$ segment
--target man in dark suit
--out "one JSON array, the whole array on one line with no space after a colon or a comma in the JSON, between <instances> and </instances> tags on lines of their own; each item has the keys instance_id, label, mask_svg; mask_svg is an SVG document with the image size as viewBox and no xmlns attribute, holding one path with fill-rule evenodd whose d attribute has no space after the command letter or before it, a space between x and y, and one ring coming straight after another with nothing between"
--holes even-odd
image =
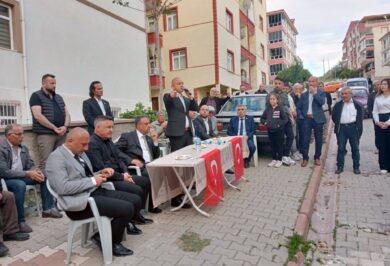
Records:
<instances>
[{"instance_id":1,"label":"man in dark suit","mask_svg":"<svg viewBox=\"0 0 390 266\"><path fill-rule=\"evenodd\" d=\"M315 141L315 145L314 164L318 166L322 163L320 161L322 146L323 127L326 119L322 106L325 104L326 96L324 91L318 88L318 81L316 77L313 76L308 79L309 85L309 90L301 95L300 99L297 106L297 116L300 121L302 126L300 135L302 136L302 145L301 149L303 154L303 160L301 164L302 167L306 167L309 159L308 155L312 130L314 130Z\"/></svg>"},{"instance_id":2,"label":"man in dark suit","mask_svg":"<svg viewBox=\"0 0 390 266\"><path fill-rule=\"evenodd\" d=\"M97 116L102 115L109 117L113 119L113 115L110 106L109 102L103 99L102 100L103 92L103 87L100 81L94 81L90 84L89 91L89 96L91 97L83 102L83 114L86 121L88 125L88 131L91 136L94 131L94 121Z\"/></svg>"},{"instance_id":3,"label":"man in dark suit","mask_svg":"<svg viewBox=\"0 0 390 266\"><path fill-rule=\"evenodd\" d=\"M166 130L166 136L169 138L172 152L180 149L193 143L193 136L191 132L191 120L189 117L189 111L198 111L198 106L194 98L188 90L184 88L183 81L177 77L172 80L170 93L166 93L163 98L166 109L168 116L168 124Z\"/></svg>"},{"instance_id":4,"label":"man in dark suit","mask_svg":"<svg viewBox=\"0 0 390 266\"><path fill-rule=\"evenodd\" d=\"M255 131L255 125L253 117L246 115L246 105L239 105L237 108L237 116L231 118L228 129L227 135L232 136L248 136L247 142L249 150L249 156L246 158L244 158L244 167L247 168L249 167L249 164L253 156L256 151L256 147L253 140L253 136Z\"/></svg>"},{"instance_id":5,"label":"man in dark suit","mask_svg":"<svg viewBox=\"0 0 390 266\"><path fill-rule=\"evenodd\" d=\"M337 157L337 167L336 174L339 174L343 172L346 146L348 139L351 146L353 164L353 170L356 175L361 173L359 168L360 164L359 141L363 131L363 122L364 114L362 106L352 99L352 93L349 87L342 88L341 95L343 100L336 103L332 112L332 119L335 125L334 127L334 131L337 137L338 148Z\"/></svg>"},{"instance_id":6,"label":"man in dark suit","mask_svg":"<svg viewBox=\"0 0 390 266\"><path fill-rule=\"evenodd\" d=\"M120 152L112 141L111 139L113 130L114 123L110 118L103 116L98 116L95 120L95 133L91 136L88 151L86 152L92 164L94 171L99 171L106 168L111 168L115 171L110 180L113 183L116 190L122 191L138 195L142 200L142 204L137 210L137 215L133 222L140 224L152 223L153 221L142 216L140 212L141 206L145 206L146 198L147 194L150 189L150 183L149 178L140 176L130 175L128 172L127 166L120 156ZM135 230L141 233L140 229L128 227L128 231ZM138 234L135 231L134 234Z\"/></svg>"},{"instance_id":7,"label":"man in dark suit","mask_svg":"<svg viewBox=\"0 0 390 266\"><path fill-rule=\"evenodd\" d=\"M128 133L123 133L118 141L116 145L121 152L121 156L125 161L127 165L134 165L140 168L142 177L149 178L149 175L146 169L146 164L152 161L160 156L160 152L158 144L158 139L157 132L154 132L149 136L151 126L149 118L146 116L139 116L135 118L135 124L136 130ZM157 208L153 208L153 205L151 196L151 192L149 189L149 212L156 213L160 213L161 209Z\"/></svg>"},{"instance_id":8,"label":"man in dark suit","mask_svg":"<svg viewBox=\"0 0 390 266\"><path fill-rule=\"evenodd\" d=\"M193 121L193 123L195 131L195 135L201 139L202 140L204 140L212 138L216 136L214 132L213 133L213 128L211 120L209 118L209 113L208 106L206 105L201 105L199 110L199 114Z\"/></svg>"}]
</instances>

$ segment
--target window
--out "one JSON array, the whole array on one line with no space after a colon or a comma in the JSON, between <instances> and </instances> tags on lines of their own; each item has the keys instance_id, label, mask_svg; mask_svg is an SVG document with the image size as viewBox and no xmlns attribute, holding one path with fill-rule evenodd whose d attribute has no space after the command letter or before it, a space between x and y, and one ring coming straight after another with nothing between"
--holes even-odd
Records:
<instances>
[{"instance_id":1,"label":"window","mask_svg":"<svg viewBox=\"0 0 390 266\"><path fill-rule=\"evenodd\" d=\"M283 70L283 65L281 64L276 64L274 65L270 65L270 71L271 75L277 75L277 73Z\"/></svg>"},{"instance_id":2,"label":"window","mask_svg":"<svg viewBox=\"0 0 390 266\"><path fill-rule=\"evenodd\" d=\"M19 104L15 103L5 102L0 102L0 126L5 126L9 124L16 123L18 122L18 110Z\"/></svg>"},{"instance_id":3,"label":"window","mask_svg":"<svg viewBox=\"0 0 390 266\"><path fill-rule=\"evenodd\" d=\"M226 28L228 32L232 33L234 32L233 23L233 15L227 8L226 10Z\"/></svg>"},{"instance_id":4,"label":"window","mask_svg":"<svg viewBox=\"0 0 390 266\"><path fill-rule=\"evenodd\" d=\"M372 39L368 39L370 40L365 40L365 43L366 47L369 47L374 45L374 40Z\"/></svg>"},{"instance_id":5,"label":"window","mask_svg":"<svg viewBox=\"0 0 390 266\"><path fill-rule=\"evenodd\" d=\"M270 32L269 35L269 43L281 42L283 40L282 35L283 37L282 31L277 31L275 32Z\"/></svg>"},{"instance_id":6,"label":"window","mask_svg":"<svg viewBox=\"0 0 390 266\"><path fill-rule=\"evenodd\" d=\"M270 49L270 58L273 59L283 58L283 50L280 46L279 48Z\"/></svg>"},{"instance_id":7,"label":"window","mask_svg":"<svg viewBox=\"0 0 390 266\"><path fill-rule=\"evenodd\" d=\"M282 25L282 14L273 14L275 15L270 15L269 18L269 27L273 27L275 26Z\"/></svg>"},{"instance_id":8,"label":"window","mask_svg":"<svg viewBox=\"0 0 390 266\"><path fill-rule=\"evenodd\" d=\"M8 49L12 49L12 25L11 8L7 6L3 5L0 4L0 47Z\"/></svg>"},{"instance_id":9,"label":"window","mask_svg":"<svg viewBox=\"0 0 390 266\"><path fill-rule=\"evenodd\" d=\"M148 32L154 32L155 30L155 22L153 17L147 17L147 28Z\"/></svg>"},{"instance_id":10,"label":"window","mask_svg":"<svg viewBox=\"0 0 390 266\"><path fill-rule=\"evenodd\" d=\"M265 59L265 48L263 44L260 44L261 52L260 50L261 55L260 53L262 59Z\"/></svg>"},{"instance_id":11,"label":"window","mask_svg":"<svg viewBox=\"0 0 390 266\"><path fill-rule=\"evenodd\" d=\"M261 31L264 31L264 21L262 16L260 14L259 19L259 26Z\"/></svg>"},{"instance_id":12,"label":"window","mask_svg":"<svg viewBox=\"0 0 390 266\"><path fill-rule=\"evenodd\" d=\"M169 31L173 30L178 28L178 16L177 9L173 9L169 11L169 12L166 16L166 30Z\"/></svg>"},{"instance_id":13,"label":"window","mask_svg":"<svg viewBox=\"0 0 390 266\"><path fill-rule=\"evenodd\" d=\"M374 58L374 51L367 51L366 54L366 59Z\"/></svg>"},{"instance_id":14,"label":"window","mask_svg":"<svg viewBox=\"0 0 390 266\"><path fill-rule=\"evenodd\" d=\"M262 72L261 71L262 77L262 84L265 85L267 84L266 75L266 73Z\"/></svg>"},{"instance_id":15,"label":"window","mask_svg":"<svg viewBox=\"0 0 390 266\"><path fill-rule=\"evenodd\" d=\"M231 72L234 72L234 53L228 50L227 53L227 70Z\"/></svg>"},{"instance_id":16,"label":"window","mask_svg":"<svg viewBox=\"0 0 390 266\"><path fill-rule=\"evenodd\" d=\"M241 81L243 82L247 82L248 83L247 73L246 70L242 69L241 72Z\"/></svg>"},{"instance_id":17,"label":"window","mask_svg":"<svg viewBox=\"0 0 390 266\"><path fill-rule=\"evenodd\" d=\"M170 50L170 59L171 65L170 67L172 71L186 69L187 67L187 52L185 48L183 49Z\"/></svg>"}]
</instances>

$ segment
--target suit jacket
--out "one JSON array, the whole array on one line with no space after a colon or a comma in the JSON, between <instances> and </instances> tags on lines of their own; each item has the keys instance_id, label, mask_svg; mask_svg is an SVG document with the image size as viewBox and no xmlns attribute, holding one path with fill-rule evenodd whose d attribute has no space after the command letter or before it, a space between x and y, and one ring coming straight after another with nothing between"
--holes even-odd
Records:
<instances>
[{"instance_id":1,"label":"suit jacket","mask_svg":"<svg viewBox=\"0 0 390 266\"><path fill-rule=\"evenodd\" d=\"M181 101L178 97L172 98L169 93L166 93L163 98L166 109L168 116L168 124L166 130L166 137L179 137L185 135L185 128L186 118L187 116L191 124L191 120L189 117L189 110L194 111L198 111L198 106L195 99L191 100L183 96L186 108L185 109Z\"/></svg>"},{"instance_id":2,"label":"suit jacket","mask_svg":"<svg viewBox=\"0 0 390 266\"><path fill-rule=\"evenodd\" d=\"M138 138L137 131L133 131L128 133L122 133L121 137L115 145L121 152L120 157L126 161L127 165L130 165L133 159L137 159L145 163L143 156L141 145ZM159 157L160 153L159 147L154 145L153 141L150 136L146 136L147 143L151 152L151 157L152 155L151 161Z\"/></svg>"},{"instance_id":3,"label":"suit jacket","mask_svg":"<svg viewBox=\"0 0 390 266\"><path fill-rule=\"evenodd\" d=\"M23 167L23 171L12 170L12 152L11 147L6 139L4 139L0 146L0 178L9 179L22 178L26 177L25 171L30 170L35 167L34 162L31 157L28 149L25 145L21 145L21 150L20 155Z\"/></svg>"},{"instance_id":4,"label":"suit jacket","mask_svg":"<svg viewBox=\"0 0 390 266\"><path fill-rule=\"evenodd\" d=\"M46 163L46 172L49 184L53 191L58 194L57 202L60 208L61 209L67 211L80 211L85 209L87 205L89 194L97 188L93 183L90 177L87 177L83 167L63 146L59 146L55 151L51 153ZM92 173L92 166L88 158L84 152L81 157L87 164Z\"/></svg>"},{"instance_id":5,"label":"suit jacket","mask_svg":"<svg viewBox=\"0 0 390 266\"><path fill-rule=\"evenodd\" d=\"M87 121L88 127L88 131L91 136L94 131L94 121L97 116L102 115L103 115L103 113L96 99L94 98L89 98L83 102L83 113L86 123ZM106 116L112 118L113 120L113 115L110 106L109 102L103 99L102 100L106 114Z\"/></svg>"},{"instance_id":6,"label":"suit jacket","mask_svg":"<svg viewBox=\"0 0 390 266\"><path fill-rule=\"evenodd\" d=\"M212 119L208 119L209 130L209 134L207 134L207 130L206 127L205 122L201 116L199 114L193 121L193 123L195 131L195 135L201 139L202 140L204 140L212 138L216 136L214 132L213 131L213 126L211 120Z\"/></svg>"},{"instance_id":7,"label":"suit jacket","mask_svg":"<svg viewBox=\"0 0 390 266\"><path fill-rule=\"evenodd\" d=\"M95 134L93 134L90 139L89 148L87 152L86 152L92 164L94 171L99 171L105 168L113 168L115 171L114 175L110 179L110 181L120 181L124 179L122 174L128 172L127 167L125 163L122 158L123 158L119 151L111 139L105 140L101 139L100 137Z\"/></svg>"},{"instance_id":8,"label":"suit jacket","mask_svg":"<svg viewBox=\"0 0 390 266\"><path fill-rule=\"evenodd\" d=\"M319 88L317 92L313 97L312 108L313 118L316 123L321 124L325 123L326 122L326 118L323 110L322 107L324 105L326 100L326 96L324 91L320 89ZM307 117L308 108L309 104L309 91L303 93L298 101L297 110L298 119L306 119Z\"/></svg>"},{"instance_id":9,"label":"suit jacket","mask_svg":"<svg viewBox=\"0 0 390 266\"><path fill-rule=\"evenodd\" d=\"M334 131L337 135L338 133L340 128L340 124L341 116L344 104L344 101L338 101L333 108L332 113L332 119L335 125L334 127ZM353 102L357 112L356 117L356 126L358 131L359 137L359 139L362 134L363 130L363 126L364 112L363 108L358 102L354 101Z\"/></svg>"},{"instance_id":10,"label":"suit jacket","mask_svg":"<svg viewBox=\"0 0 390 266\"><path fill-rule=\"evenodd\" d=\"M245 118L245 123L246 133L248 137L248 139L252 139L255 131L255 125L253 117L247 115ZM232 117L230 121L227 133L227 135L232 136L237 136L239 132L238 133L239 125L239 118L237 115L236 117Z\"/></svg>"}]
</instances>

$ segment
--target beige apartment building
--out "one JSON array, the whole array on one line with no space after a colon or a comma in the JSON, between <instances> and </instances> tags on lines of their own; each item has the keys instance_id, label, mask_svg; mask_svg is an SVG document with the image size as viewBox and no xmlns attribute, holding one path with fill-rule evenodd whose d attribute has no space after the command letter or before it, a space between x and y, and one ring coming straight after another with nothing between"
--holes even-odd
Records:
<instances>
[{"instance_id":1,"label":"beige apartment building","mask_svg":"<svg viewBox=\"0 0 390 266\"><path fill-rule=\"evenodd\" d=\"M266 0L183 0L170 7L169 12L161 16L159 23L161 35L159 40L162 47L162 58L163 84L165 91L169 90L171 79L177 76L181 77L185 85L199 101L206 95L211 87L215 86L223 93L238 90L241 84L245 85L248 90L256 90L259 85L268 83L267 44L266 15ZM152 104L154 109L158 109L159 81L158 64L155 51L156 47L155 28L152 18L147 18L149 54L149 69Z\"/></svg>"}]
</instances>

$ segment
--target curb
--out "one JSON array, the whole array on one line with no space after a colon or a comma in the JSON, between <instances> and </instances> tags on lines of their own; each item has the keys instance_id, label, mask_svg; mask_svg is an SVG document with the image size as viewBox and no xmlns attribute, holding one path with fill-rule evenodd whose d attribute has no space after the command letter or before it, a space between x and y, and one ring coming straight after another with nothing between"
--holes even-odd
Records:
<instances>
[{"instance_id":1,"label":"curb","mask_svg":"<svg viewBox=\"0 0 390 266\"><path fill-rule=\"evenodd\" d=\"M306 240L308 233L311 219L314 208L314 204L316 200L316 196L321 182L321 177L324 167L329 148L330 141L333 131L334 125L330 117L326 141L326 145L325 150L321 158L321 166L315 166L310 178L310 180L302 202L301 206L299 210L294 229L294 232L301 236ZM296 266L303 265L305 259L302 253L299 252L295 255L296 261L292 261L288 262L287 266Z\"/></svg>"}]
</instances>

